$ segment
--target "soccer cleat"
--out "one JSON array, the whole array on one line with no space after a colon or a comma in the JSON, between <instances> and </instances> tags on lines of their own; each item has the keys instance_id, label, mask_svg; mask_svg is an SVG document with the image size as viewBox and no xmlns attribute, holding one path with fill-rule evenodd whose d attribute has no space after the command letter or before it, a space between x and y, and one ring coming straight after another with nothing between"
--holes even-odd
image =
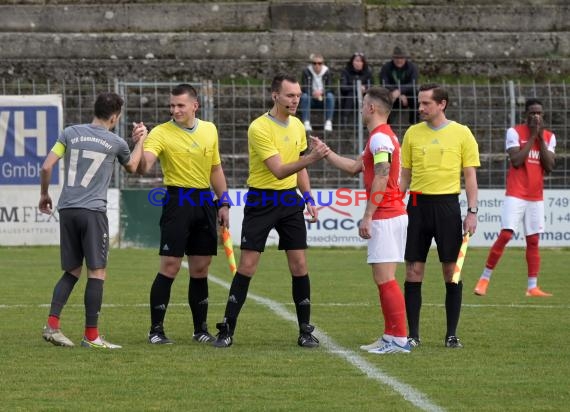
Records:
<instances>
[{"instance_id":1,"label":"soccer cleat","mask_svg":"<svg viewBox=\"0 0 570 412\"><path fill-rule=\"evenodd\" d=\"M166 337L166 335L162 332L149 332L148 336L148 340L150 344L172 344L175 342Z\"/></svg>"},{"instance_id":2,"label":"soccer cleat","mask_svg":"<svg viewBox=\"0 0 570 412\"><path fill-rule=\"evenodd\" d=\"M388 342L381 337L377 339L377 340L370 344L366 345L361 345L360 348L361 350L368 351L381 347Z\"/></svg>"},{"instance_id":3,"label":"soccer cleat","mask_svg":"<svg viewBox=\"0 0 570 412\"><path fill-rule=\"evenodd\" d=\"M162 324L157 324L159 325L152 326L148 334L148 342L151 344L159 344L157 345L166 344L173 344L174 342L165 335L164 330Z\"/></svg>"},{"instance_id":4,"label":"soccer cleat","mask_svg":"<svg viewBox=\"0 0 570 412\"><path fill-rule=\"evenodd\" d=\"M95 349L118 349L122 348L122 346L111 343L103 339L104 338L100 336L95 339L96 340L90 341L85 336L81 342L81 346L84 347Z\"/></svg>"},{"instance_id":5,"label":"soccer cleat","mask_svg":"<svg viewBox=\"0 0 570 412\"><path fill-rule=\"evenodd\" d=\"M298 339L298 345L302 347L310 348L314 348L319 346L319 340L315 336L311 335L315 328L311 325L306 323L300 324L300 333Z\"/></svg>"},{"instance_id":6,"label":"soccer cleat","mask_svg":"<svg viewBox=\"0 0 570 412\"><path fill-rule=\"evenodd\" d=\"M220 323L216 323L216 327L219 331L215 339L212 344L214 347L221 348L225 348L230 347L233 343L233 332L231 332L228 324L224 322Z\"/></svg>"},{"instance_id":7,"label":"soccer cleat","mask_svg":"<svg viewBox=\"0 0 570 412\"><path fill-rule=\"evenodd\" d=\"M304 125L305 129L307 132L311 132L312 131L312 127L310 121L306 120L308 121L304 121Z\"/></svg>"},{"instance_id":8,"label":"soccer cleat","mask_svg":"<svg viewBox=\"0 0 570 412\"><path fill-rule=\"evenodd\" d=\"M213 342L217 339L207 331L200 331L202 332L194 333L192 339L195 341L199 343L209 343Z\"/></svg>"},{"instance_id":9,"label":"soccer cleat","mask_svg":"<svg viewBox=\"0 0 570 412\"><path fill-rule=\"evenodd\" d=\"M421 345L421 341L419 338L413 337L408 337L408 344L413 348L418 347Z\"/></svg>"},{"instance_id":10,"label":"soccer cleat","mask_svg":"<svg viewBox=\"0 0 570 412\"><path fill-rule=\"evenodd\" d=\"M74 343L63 334L60 329L53 329L47 325L43 327L42 335L43 339L51 343L56 346L71 347L75 347Z\"/></svg>"},{"instance_id":11,"label":"soccer cleat","mask_svg":"<svg viewBox=\"0 0 570 412\"><path fill-rule=\"evenodd\" d=\"M333 126L331 120L326 120L325 123L324 127L324 131L328 132L332 132L333 130Z\"/></svg>"},{"instance_id":12,"label":"soccer cleat","mask_svg":"<svg viewBox=\"0 0 570 412\"><path fill-rule=\"evenodd\" d=\"M446 337L445 342L445 347L450 348L463 348L463 346L460 341L458 337L451 335L453 336L450 336Z\"/></svg>"},{"instance_id":13,"label":"soccer cleat","mask_svg":"<svg viewBox=\"0 0 570 412\"><path fill-rule=\"evenodd\" d=\"M393 341L389 342L385 340L382 340L383 345L368 351L369 353L378 354L404 353L411 353L411 346L408 341L403 347L399 345Z\"/></svg>"},{"instance_id":14,"label":"soccer cleat","mask_svg":"<svg viewBox=\"0 0 570 412\"><path fill-rule=\"evenodd\" d=\"M485 296L487 291L488 283L489 285L489 280L485 278L480 278L478 281L474 290L474 294L480 296Z\"/></svg>"},{"instance_id":15,"label":"soccer cleat","mask_svg":"<svg viewBox=\"0 0 570 412\"><path fill-rule=\"evenodd\" d=\"M528 289L526 293L526 296L529 297L551 297L552 295L553 294L542 291L539 287L533 287L535 288Z\"/></svg>"}]
</instances>

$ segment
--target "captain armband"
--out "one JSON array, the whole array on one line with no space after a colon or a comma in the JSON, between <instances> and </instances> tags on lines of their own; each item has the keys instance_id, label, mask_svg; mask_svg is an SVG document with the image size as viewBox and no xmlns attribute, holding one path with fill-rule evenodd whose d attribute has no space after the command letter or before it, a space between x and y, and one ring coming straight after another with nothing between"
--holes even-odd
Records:
<instances>
[{"instance_id":1,"label":"captain armband","mask_svg":"<svg viewBox=\"0 0 570 412\"><path fill-rule=\"evenodd\" d=\"M391 163L391 154L387 152L379 152L375 154L374 155L374 164L385 162Z\"/></svg>"},{"instance_id":2,"label":"captain armband","mask_svg":"<svg viewBox=\"0 0 570 412\"><path fill-rule=\"evenodd\" d=\"M66 146L62 143L58 141L58 142L55 143L51 150L53 152L59 157L61 158L64 156L66 148Z\"/></svg>"}]
</instances>

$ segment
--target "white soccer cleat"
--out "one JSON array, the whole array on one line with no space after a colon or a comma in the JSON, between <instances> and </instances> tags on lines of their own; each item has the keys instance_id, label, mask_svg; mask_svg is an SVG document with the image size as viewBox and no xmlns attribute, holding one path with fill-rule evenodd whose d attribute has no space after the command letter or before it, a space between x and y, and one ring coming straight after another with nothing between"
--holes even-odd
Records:
<instances>
[{"instance_id":1,"label":"white soccer cleat","mask_svg":"<svg viewBox=\"0 0 570 412\"><path fill-rule=\"evenodd\" d=\"M95 340L91 341L84 337L81 343L81 346L89 348L98 349L118 349L122 348L122 346L111 343L105 340L100 336L95 339Z\"/></svg>"},{"instance_id":2,"label":"white soccer cleat","mask_svg":"<svg viewBox=\"0 0 570 412\"><path fill-rule=\"evenodd\" d=\"M63 334L60 329L53 329L47 325L43 327L42 336L46 341L51 343L56 346L71 347L75 347L74 343Z\"/></svg>"},{"instance_id":3,"label":"white soccer cleat","mask_svg":"<svg viewBox=\"0 0 570 412\"><path fill-rule=\"evenodd\" d=\"M408 342L403 346L398 345L395 341L389 342L383 341L386 343L382 347L376 348L368 351L369 353L378 354L407 353L411 353L411 347Z\"/></svg>"},{"instance_id":4,"label":"white soccer cleat","mask_svg":"<svg viewBox=\"0 0 570 412\"><path fill-rule=\"evenodd\" d=\"M378 348L382 347L385 344L389 342L385 340L381 337L377 339L377 340L370 344L366 345L361 345L360 348L361 350L368 351Z\"/></svg>"}]
</instances>

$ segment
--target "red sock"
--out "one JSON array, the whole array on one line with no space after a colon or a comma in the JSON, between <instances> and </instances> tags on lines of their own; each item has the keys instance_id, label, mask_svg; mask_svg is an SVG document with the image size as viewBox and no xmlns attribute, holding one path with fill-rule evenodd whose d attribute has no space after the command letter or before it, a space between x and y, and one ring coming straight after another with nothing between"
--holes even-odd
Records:
<instances>
[{"instance_id":1,"label":"red sock","mask_svg":"<svg viewBox=\"0 0 570 412\"><path fill-rule=\"evenodd\" d=\"M84 335L88 340L93 341L99 336L98 328L96 327L87 327L86 326Z\"/></svg>"},{"instance_id":2,"label":"red sock","mask_svg":"<svg viewBox=\"0 0 570 412\"><path fill-rule=\"evenodd\" d=\"M397 337L407 337L405 301L401 290L396 280L391 280L391 281L378 285L381 305L385 321L385 333Z\"/></svg>"},{"instance_id":3,"label":"red sock","mask_svg":"<svg viewBox=\"0 0 570 412\"><path fill-rule=\"evenodd\" d=\"M501 257L507 244L511 239L513 235L512 231L503 229L500 233L498 239L496 240L491 248L487 259L486 266L489 269L494 269Z\"/></svg>"},{"instance_id":4,"label":"red sock","mask_svg":"<svg viewBox=\"0 0 570 412\"><path fill-rule=\"evenodd\" d=\"M539 234L534 234L526 237L526 245L527 243L526 252L526 257L528 269L528 277L537 277L540 269L539 239Z\"/></svg>"},{"instance_id":5,"label":"red sock","mask_svg":"<svg viewBox=\"0 0 570 412\"><path fill-rule=\"evenodd\" d=\"M59 318L53 315L50 315L47 322L48 326L53 329L59 329L60 327L60 322Z\"/></svg>"}]
</instances>

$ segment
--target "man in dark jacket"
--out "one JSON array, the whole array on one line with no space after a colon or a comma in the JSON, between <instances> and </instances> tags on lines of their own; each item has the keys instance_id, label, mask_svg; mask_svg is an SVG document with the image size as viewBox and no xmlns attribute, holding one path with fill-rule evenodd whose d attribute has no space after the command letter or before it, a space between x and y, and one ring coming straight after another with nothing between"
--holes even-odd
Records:
<instances>
[{"instance_id":1,"label":"man in dark jacket","mask_svg":"<svg viewBox=\"0 0 570 412\"><path fill-rule=\"evenodd\" d=\"M393 109L389 121L392 125L399 115L401 117L403 112L399 112L397 109L408 111L410 124L415 124L417 120L416 95L416 86L418 79L418 70L415 64L408 60L406 52L400 47L396 46L393 51L392 58L393 59L383 65L380 72L380 83L389 90L390 90L393 102Z\"/></svg>"}]
</instances>

